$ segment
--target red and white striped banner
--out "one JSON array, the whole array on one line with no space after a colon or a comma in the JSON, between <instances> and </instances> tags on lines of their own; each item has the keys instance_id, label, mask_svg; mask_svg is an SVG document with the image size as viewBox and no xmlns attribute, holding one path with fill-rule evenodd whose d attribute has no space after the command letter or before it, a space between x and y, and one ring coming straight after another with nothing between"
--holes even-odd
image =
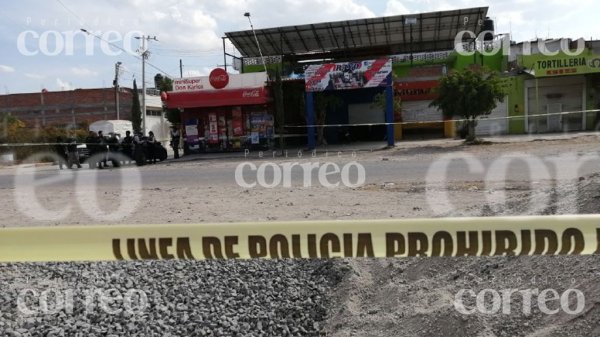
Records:
<instances>
[{"instance_id":1,"label":"red and white striped banner","mask_svg":"<svg viewBox=\"0 0 600 337\"><path fill-rule=\"evenodd\" d=\"M387 78L392 71L392 59L378 59L373 60L339 63L333 63L318 65L311 65L305 71L305 87L307 92L316 92L330 90L341 90L367 88L387 85Z\"/></svg>"}]
</instances>

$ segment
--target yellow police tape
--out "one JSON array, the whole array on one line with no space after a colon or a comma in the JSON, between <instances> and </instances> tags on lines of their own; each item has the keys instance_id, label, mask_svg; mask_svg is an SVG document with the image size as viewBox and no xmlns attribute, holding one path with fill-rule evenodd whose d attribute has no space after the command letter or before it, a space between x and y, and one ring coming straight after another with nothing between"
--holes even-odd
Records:
<instances>
[{"instance_id":1,"label":"yellow police tape","mask_svg":"<svg viewBox=\"0 0 600 337\"><path fill-rule=\"evenodd\" d=\"M0 262L89 261L195 259L304 258L362 257L453 256L584 255L600 253L600 215L573 215L565 216L496 217L419 219L241 223L156 225L75 226L51 227L0 228Z\"/></svg>"}]
</instances>

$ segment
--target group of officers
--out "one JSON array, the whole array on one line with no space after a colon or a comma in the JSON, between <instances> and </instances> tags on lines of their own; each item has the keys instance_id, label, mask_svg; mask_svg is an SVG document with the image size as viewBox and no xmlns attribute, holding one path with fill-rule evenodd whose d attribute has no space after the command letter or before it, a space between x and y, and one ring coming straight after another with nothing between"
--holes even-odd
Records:
<instances>
[{"instance_id":1,"label":"group of officers","mask_svg":"<svg viewBox=\"0 0 600 337\"><path fill-rule=\"evenodd\" d=\"M120 159L126 158L128 162L137 161L141 157L144 162L147 160L154 165L157 161L156 144L157 142L153 132L149 131L146 137L140 132L132 136L130 131L127 131L125 136L121 142L115 133L110 133L108 137L104 136L103 131L96 132L90 131L85 141L86 146L89 152L89 156L88 163L90 168L104 169L108 167L108 162L111 162L112 167L119 167L121 163ZM62 137L58 137L54 146L55 151L59 158L58 165L61 170L65 167L71 169L74 165L81 169L79 153L77 146L78 144L75 138L69 138L63 141ZM174 151L174 159L179 158L180 135L179 129L174 126L170 132L171 140L171 146ZM114 153L119 153L123 156L115 156Z\"/></svg>"}]
</instances>

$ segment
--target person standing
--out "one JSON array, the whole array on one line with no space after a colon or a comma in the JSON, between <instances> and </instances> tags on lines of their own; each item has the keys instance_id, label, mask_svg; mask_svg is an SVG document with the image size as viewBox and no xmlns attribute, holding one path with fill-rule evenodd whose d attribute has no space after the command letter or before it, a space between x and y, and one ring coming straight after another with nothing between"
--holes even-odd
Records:
<instances>
[{"instance_id":1,"label":"person standing","mask_svg":"<svg viewBox=\"0 0 600 337\"><path fill-rule=\"evenodd\" d=\"M142 133L140 132L136 132L133 138L133 157L135 161L137 166L145 165L146 161L145 146L145 141Z\"/></svg>"},{"instance_id":2,"label":"person standing","mask_svg":"<svg viewBox=\"0 0 600 337\"><path fill-rule=\"evenodd\" d=\"M156 150L155 148L156 144L156 140L153 131L149 131L147 141L147 145L149 158L152 162L154 165L156 162Z\"/></svg>"},{"instance_id":3,"label":"person standing","mask_svg":"<svg viewBox=\"0 0 600 337\"><path fill-rule=\"evenodd\" d=\"M67 167L67 157L66 148L63 140L60 136L56 138L56 142L54 145L54 150L58 157L58 161L59 169L61 170L63 169L63 165Z\"/></svg>"},{"instance_id":4,"label":"person standing","mask_svg":"<svg viewBox=\"0 0 600 337\"><path fill-rule=\"evenodd\" d=\"M77 147L77 142L75 138L74 137L70 137L67 141L68 142L67 149L67 158L68 168L71 169L73 165L77 165L77 169L82 167L80 163L79 153Z\"/></svg>"},{"instance_id":5,"label":"person standing","mask_svg":"<svg viewBox=\"0 0 600 337\"><path fill-rule=\"evenodd\" d=\"M97 161L99 156L97 156L99 153L99 143L100 139L96 133L92 131L90 131L86 139L85 138L86 146L89 151L89 156L88 163L90 169L95 168L102 168L101 163Z\"/></svg>"},{"instance_id":6,"label":"person standing","mask_svg":"<svg viewBox=\"0 0 600 337\"><path fill-rule=\"evenodd\" d=\"M118 153L119 149L119 141L116 134L114 133L109 133L109 135L110 135L106 141L106 143L108 148L107 157L106 155L107 161L111 162L113 167L120 167L120 163L119 159L116 154Z\"/></svg>"},{"instance_id":7,"label":"person standing","mask_svg":"<svg viewBox=\"0 0 600 337\"><path fill-rule=\"evenodd\" d=\"M98 132L98 139L99 137L98 145L98 149L100 156L99 168L107 168L107 159L108 151L107 142L106 138L105 138L102 130L101 130L99 131Z\"/></svg>"},{"instance_id":8,"label":"person standing","mask_svg":"<svg viewBox=\"0 0 600 337\"><path fill-rule=\"evenodd\" d=\"M130 159L130 161L134 158L133 155L133 138L130 131L126 131L126 135L123 139L121 144L122 146L122 151L125 156Z\"/></svg>"},{"instance_id":9,"label":"person standing","mask_svg":"<svg viewBox=\"0 0 600 337\"><path fill-rule=\"evenodd\" d=\"M171 142L171 147L173 148L174 154L174 159L178 159L179 157L179 150L180 138L181 138L179 129L174 125L173 124L171 131L170 130Z\"/></svg>"}]
</instances>

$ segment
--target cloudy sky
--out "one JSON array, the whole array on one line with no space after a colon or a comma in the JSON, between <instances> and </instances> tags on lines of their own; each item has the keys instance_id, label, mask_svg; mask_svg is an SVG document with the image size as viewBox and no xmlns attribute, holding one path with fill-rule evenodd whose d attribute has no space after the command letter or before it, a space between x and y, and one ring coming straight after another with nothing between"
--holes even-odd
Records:
<instances>
[{"instance_id":1,"label":"cloudy sky","mask_svg":"<svg viewBox=\"0 0 600 337\"><path fill-rule=\"evenodd\" d=\"M80 31L81 27L127 50L137 51L140 41L132 37L144 34L157 37L158 41L149 41L151 55L149 61L155 68L147 66L147 83L151 86L151 79L159 70L173 76L179 76L179 59L183 60L184 76L205 75L213 68L223 63L221 38L224 32L249 29L249 24L243 13L250 11L255 28L322 22L483 6L490 6L488 14L495 20L497 33L512 33L513 40L519 41L550 37L591 38L600 39L600 26L597 22L600 4L597 0L497 0L493 1L477 0L274 0L51 0L44 1L22 0L2 3L0 36L0 94L39 91L44 88L51 91L112 86L115 62L122 62L124 70L121 76L121 85L130 87L134 78L141 84L141 60ZM228 52L235 53L231 46L227 46Z\"/></svg>"}]
</instances>

